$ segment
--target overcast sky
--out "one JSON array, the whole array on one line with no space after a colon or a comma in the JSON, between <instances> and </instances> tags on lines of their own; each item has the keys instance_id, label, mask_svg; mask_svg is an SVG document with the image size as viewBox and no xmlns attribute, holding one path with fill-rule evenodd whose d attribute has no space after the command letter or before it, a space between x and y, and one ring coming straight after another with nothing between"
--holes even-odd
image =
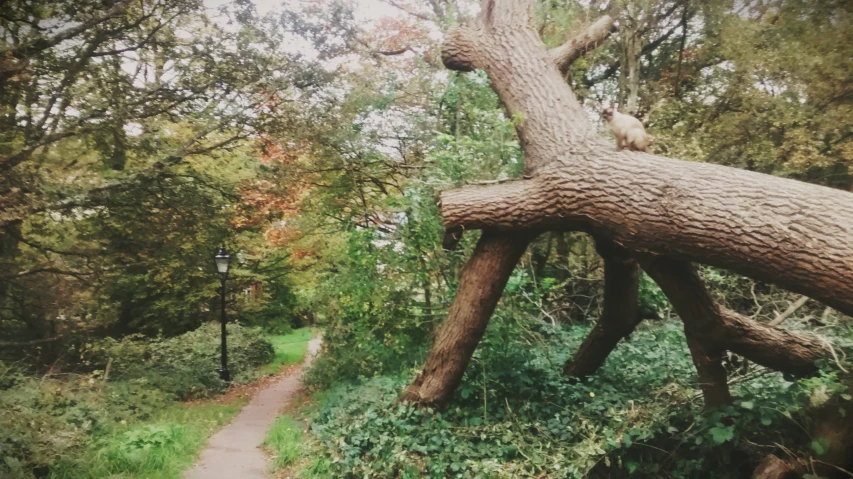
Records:
<instances>
[{"instance_id":1,"label":"overcast sky","mask_svg":"<svg viewBox=\"0 0 853 479\"><path fill-rule=\"evenodd\" d=\"M367 20L373 20L384 17L396 17L406 14L399 10L379 0L347 0L356 6L355 10L356 18ZM282 4L282 0L252 0L261 15L265 14L275 9ZM212 8L231 3L231 0L204 0L204 3L207 7ZM323 3L325 0L300 0L306 3ZM287 1L294 2L292 0Z\"/></svg>"}]
</instances>

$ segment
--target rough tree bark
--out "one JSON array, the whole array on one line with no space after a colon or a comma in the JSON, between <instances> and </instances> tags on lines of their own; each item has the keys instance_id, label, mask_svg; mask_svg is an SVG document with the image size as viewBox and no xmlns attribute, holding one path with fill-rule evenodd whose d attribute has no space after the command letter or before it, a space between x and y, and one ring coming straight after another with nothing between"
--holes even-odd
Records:
<instances>
[{"instance_id":1,"label":"rough tree bark","mask_svg":"<svg viewBox=\"0 0 853 479\"><path fill-rule=\"evenodd\" d=\"M848 315L853 315L853 202L848 192L716 165L682 162L640 153L613 152L612 145L600 144L593 148L597 140L586 140L583 145L565 145L578 156L562 158L534 178L492 186L472 186L447 191L441 194L442 214L447 228L516 230L523 229L579 229L611 240L630 250L656 253L724 268L778 285L818 300Z\"/></svg>"},{"instance_id":2,"label":"rough tree bark","mask_svg":"<svg viewBox=\"0 0 853 479\"><path fill-rule=\"evenodd\" d=\"M715 165L685 162L637 152L617 152L599 137L533 27L532 0L485 0L478 19L448 32L441 57L448 68L465 71L481 69L487 73L496 91L511 114L523 120L516 126L525 154L525 179L492 186L471 186L448 191L441 195L442 212L447 230L488 229L488 238L499 238L498 231L582 230L641 255L650 253L672 257L674 261L698 261L768 281L820 300L847 314L853 314L853 205L847 192ZM462 314L450 314L421 375L403 397L425 403L443 403L453 388L431 384L429 395L423 386L442 381L443 374L457 383L495 304L485 300L481 312L470 307ZM785 352L762 346L773 334L727 311L714 316L716 326L734 350L764 365L790 368L790 360L775 363ZM495 286L502 288L512 268L498 256L507 251L520 255L524 248L509 237L492 249L479 248L469 262L501 266L495 274L466 275L461 290L480 292L465 298L474 302L492 297ZM478 332L471 341L459 338L449 342L440 339L455 337L444 330L467 330ZM706 364L712 374L717 349L701 352L712 360ZM465 311L458 294L451 310ZM465 325L466 321L476 321L475 327Z\"/></svg>"},{"instance_id":3,"label":"rough tree bark","mask_svg":"<svg viewBox=\"0 0 853 479\"><path fill-rule=\"evenodd\" d=\"M496 233L484 232L475 248L471 258L465 265L460 280L460 286L452 303L447 318L438 331L437 336L426 363L421 372L399 399L426 404L439 405L448 399L460 382L471 356L479 343L511 273L533 236L523 233ZM490 278L486 282L481 278Z\"/></svg>"},{"instance_id":4,"label":"rough tree bark","mask_svg":"<svg viewBox=\"0 0 853 479\"><path fill-rule=\"evenodd\" d=\"M646 258L641 257L641 266L661 288L684 323L687 334L699 338L713 356L727 349L765 367L799 376L809 375L817 370L815 362L830 355L821 339L809 334L797 333L755 322L737 313L724 308L717 304L692 264L666 257Z\"/></svg>"},{"instance_id":5,"label":"rough tree bark","mask_svg":"<svg viewBox=\"0 0 853 479\"><path fill-rule=\"evenodd\" d=\"M461 278L460 287L451 305L447 318L440 328L424 367L413 382L401 396L400 400L416 402L423 405L441 405L447 401L461 380L470 358L480 341L493 311L516 263L536 234L529 231L521 235L484 233L466 265ZM594 23L588 29L546 54L552 63L563 71L582 54L600 44L613 30L614 21L606 15ZM453 249L461 236L463 228L447 228L443 244L444 249ZM525 174L531 174L547 156L534 157L525 155ZM458 70L472 70L474 65L456 65ZM453 60L446 53L442 55L446 66ZM482 16L490 15L490 9L483 9ZM459 55L459 59L464 60L464 55Z\"/></svg>"},{"instance_id":6,"label":"rough tree bark","mask_svg":"<svg viewBox=\"0 0 853 479\"><path fill-rule=\"evenodd\" d=\"M572 64L585 53L594 49L612 33L615 31L615 24L612 18L608 16L603 16L578 35L573 37L562 45L554 48L549 51L552 61L557 67L562 75L566 74Z\"/></svg>"},{"instance_id":7,"label":"rough tree bark","mask_svg":"<svg viewBox=\"0 0 853 479\"><path fill-rule=\"evenodd\" d=\"M528 0L486 1L479 21L448 32L443 51L444 65L459 70L485 69L495 90L513 115L524 119L517 127L526 157L526 179L494 185L462 187L441 194L442 214L447 228L514 230L584 230L596 237L609 239L631 251L656 253L724 268L781 286L819 300L849 315L853 313L853 203L848 192L718 165L681 161L639 152L618 152L598 135L534 31Z\"/></svg>"},{"instance_id":8,"label":"rough tree bark","mask_svg":"<svg viewBox=\"0 0 853 479\"><path fill-rule=\"evenodd\" d=\"M596 245L597 250L604 261L604 288L603 309L600 318L571 359L565 364L564 373L569 376L582 377L591 375L601 366L620 340L629 335L642 320L638 312L639 268L637 261L616 248L610 242L598 241Z\"/></svg>"}]
</instances>

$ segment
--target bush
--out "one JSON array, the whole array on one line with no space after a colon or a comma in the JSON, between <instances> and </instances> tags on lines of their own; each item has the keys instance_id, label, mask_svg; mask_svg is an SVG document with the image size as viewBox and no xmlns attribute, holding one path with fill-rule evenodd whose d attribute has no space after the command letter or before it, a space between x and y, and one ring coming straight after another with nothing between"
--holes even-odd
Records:
<instances>
[{"instance_id":1,"label":"bush","mask_svg":"<svg viewBox=\"0 0 853 479\"><path fill-rule=\"evenodd\" d=\"M89 388L53 380L38 381L31 379L3 392L0 396L0 409L3 413L0 417L0 477L5 473L15 477L28 477L30 471L42 476L59 459L85 443L90 432L102 428L109 418L105 410L103 398Z\"/></svg>"},{"instance_id":2,"label":"bush","mask_svg":"<svg viewBox=\"0 0 853 479\"><path fill-rule=\"evenodd\" d=\"M153 387L174 395L182 400L206 397L221 393L228 385L219 378L219 371L221 349L220 325L215 323L207 323L196 330L176 337L152 343L151 348L151 356L142 369L127 372L129 376L147 380ZM271 360L274 354L272 346L259 329L243 327L234 323L227 325L228 357L228 366L234 383L248 382L256 377L256 369Z\"/></svg>"},{"instance_id":3,"label":"bush","mask_svg":"<svg viewBox=\"0 0 853 479\"><path fill-rule=\"evenodd\" d=\"M87 344L82 347L81 355L90 370L87 374L68 374L61 380L48 378L40 380L25 377L11 368L0 363L0 458L0 477L26 477L46 475L59 460L70 456L116 425L150 419L174 400L211 396L224 390L226 385L218 376L220 341L219 324L206 324L195 331L165 340L147 342L134 338L126 338L120 341L108 339ZM257 376L256 369L273 358L273 348L258 329L231 324L228 328L229 365L234 383L246 382ZM117 454L143 443L169 440L177 431L150 429L127 436L126 447L119 445L109 451ZM109 379L103 380L107 363L110 367Z\"/></svg>"},{"instance_id":4,"label":"bush","mask_svg":"<svg viewBox=\"0 0 853 479\"><path fill-rule=\"evenodd\" d=\"M20 368L13 364L8 364L1 360L0 361L0 391L9 389L18 384L25 381L26 377L24 373Z\"/></svg>"},{"instance_id":5,"label":"bush","mask_svg":"<svg viewBox=\"0 0 853 479\"><path fill-rule=\"evenodd\" d=\"M322 354L317 357L303 376L303 382L309 387L316 389L326 389L337 382L354 380L386 374L396 374L413 366L424 359L426 351L425 340L400 329L399 334L395 334L373 330L363 323L355 322L350 324L339 323L327 326L323 336L324 349Z\"/></svg>"},{"instance_id":6,"label":"bush","mask_svg":"<svg viewBox=\"0 0 853 479\"><path fill-rule=\"evenodd\" d=\"M791 452L808 458L814 448L804 428L815 396L834 397L850 410L850 397L834 373L792 383L777 373L761 375L735 385L733 391L739 398L733 406L705 413L680 323L666 322L644 325L614 351L596 375L582 382L561 376L561 367L588 331L588 326L556 327L524 321L517 322L498 314L490 325L481 347L477 350L450 407L443 413L394 402L410 378L406 376L378 377L359 385L339 386L328 393L311 425L319 450L310 451L310 459L331 469L328 476L346 478L369 477L532 477L575 478L586 477L708 477L729 478L748 477L757 461L771 450L761 445L779 444Z\"/></svg>"}]
</instances>

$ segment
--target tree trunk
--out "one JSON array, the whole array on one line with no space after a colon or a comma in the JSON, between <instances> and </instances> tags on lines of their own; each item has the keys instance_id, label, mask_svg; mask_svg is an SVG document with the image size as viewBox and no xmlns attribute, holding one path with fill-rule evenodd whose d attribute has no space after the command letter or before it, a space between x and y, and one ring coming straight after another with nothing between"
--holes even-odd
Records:
<instances>
[{"instance_id":1,"label":"tree trunk","mask_svg":"<svg viewBox=\"0 0 853 479\"><path fill-rule=\"evenodd\" d=\"M477 248L446 322L424 370L404 397L435 404L446 400L455 387L495 305L499 291L527 242L502 243L500 231L581 230L640 254L653 253L718 266L779 285L820 300L846 314L853 314L853 204L846 192L722 166L674 160L637 152L616 152L613 145L601 140L534 29L533 0L484 0L478 19L447 32L441 58L447 68L464 71L483 69L512 117L518 118L517 130L525 155L525 179L504 184L459 188L441 194L442 212L447 230L484 229L495 248ZM723 338L730 349L763 365L789 371L812 371L814 358L824 353L813 341L773 328L762 327L719 307L705 311L702 325ZM475 264L500 265L501 275L476 274ZM467 296L483 300L483 306L457 304ZM793 352L777 348L797 345ZM470 329L471 339L458 335ZM463 360L452 354L469 354Z\"/></svg>"},{"instance_id":2,"label":"tree trunk","mask_svg":"<svg viewBox=\"0 0 853 479\"><path fill-rule=\"evenodd\" d=\"M484 332L492 313L513 269L535 234L528 233L523 235L499 234L485 231L463 271L459 288L449 310L447 319L442 325L422 371L399 399L426 404L442 405L447 401L460 382L465 369ZM613 20L605 15L587 30L546 55L550 55L547 61L559 68L566 68L584 52L592 48L609 36L613 29ZM460 228L447 228L443 242L444 249L454 249L464 230ZM525 172L536 171L539 161L547 157L534 157L527 155L525 159ZM458 60L466 62L464 43L458 46L462 49ZM490 15L491 7L486 4L482 15ZM442 54L446 65L451 61L446 52ZM456 69L465 70L464 65L459 63Z\"/></svg>"},{"instance_id":3,"label":"tree trunk","mask_svg":"<svg viewBox=\"0 0 853 479\"><path fill-rule=\"evenodd\" d=\"M641 51L641 39L637 33L632 32L631 36L626 41L625 53L626 83L626 100L624 105L620 105L623 111L634 116L638 109L639 87L639 66Z\"/></svg>"},{"instance_id":4,"label":"tree trunk","mask_svg":"<svg viewBox=\"0 0 853 479\"><path fill-rule=\"evenodd\" d=\"M792 332L751 321L739 314L721 307L716 303L692 264L664 257L650 258L640 258L641 266L656 282L664 292L685 325L685 330L688 337L700 338L706 352L712 357L720 355L725 350L732 351L756 363L772 369L800 376L812 374L817 370L816 361L829 357L829 352L821 339L809 334Z\"/></svg>"},{"instance_id":5,"label":"tree trunk","mask_svg":"<svg viewBox=\"0 0 853 479\"><path fill-rule=\"evenodd\" d=\"M489 320L500 298L511 273L532 238L528 234L496 233L484 232L462 273L460 285L449 311L447 320L441 326L424 368L400 399L427 405L443 405L460 383L471 356L482 338Z\"/></svg>"},{"instance_id":6,"label":"tree trunk","mask_svg":"<svg viewBox=\"0 0 853 479\"><path fill-rule=\"evenodd\" d=\"M601 366L620 340L629 335L641 321L638 310L639 266L635 260L619 253L613 245L607 242L598 242L597 248L604 261L604 289L603 310L601 316L572 358L565 366L564 373L569 376L584 377L592 374Z\"/></svg>"},{"instance_id":7,"label":"tree trunk","mask_svg":"<svg viewBox=\"0 0 853 479\"><path fill-rule=\"evenodd\" d=\"M588 139L583 146L566 144L565 151L584 149L577 157L563 158L534 178L490 186L472 186L447 191L441 194L442 214L447 228L518 230L574 229L587 231L596 237L608 238L630 250L656 253L724 268L758 279L777 284L790 290L819 300L848 315L853 315L853 203L848 192L716 165L682 162L634 152L612 152L606 144L593 148Z\"/></svg>"},{"instance_id":8,"label":"tree trunk","mask_svg":"<svg viewBox=\"0 0 853 479\"><path fill-rule=\"evenodd\" d=\"M534 242L530 247L530 266L533 273L534 280L537 281L544 277L546 267L551 258L551 254L553 247L553 234L547 234L545 238L544 244L536 244L539 242Z\"/></svg>"},{"instance_id":9,"label":"tree trunk","mask_svg":"<svg viewBox=\"0 0 853 479\"><path fill-rule=\"evenodd\" d=\"M613 144L601 140L531 25L530 1L508 0L498 2L486 1L478 25L458 27L447 34L443 52L444 65L457 70L484 69L509 112L522 120L517 127L526 158L526 179L489 186L470 186L446 191L440 196L446 228L518 230L584 230L599 238L609 239L632 251L656 253L720 267L782 286L821 301L845 313L853 315L853 202L848 192L724 166L676 160L638 152L616 152Z\"/></svg>"},{"instance_id":10,"label":"tree trunk","mask_svg":"<svg viewBox=\"0 0 853 479\"><path fill-rule=\"evenodd\" d=\"M682 69L684 53L688 31L689 9L689 2L685 2L682 10L681 27L681 35L677 66L674 84L674 95L676 99L681 99L681 83Z\"/></svg>"},{"instance_id":11,"label":"tree trunk","mask_svg":"<svg viewBox=\"0 0 853 479\"><path fill-rule=\"evenodd\" d=\"M685 332L687 344L694 364L696 368L700 387L702 391L706 407L712 408L732 403L732 397L728 385L727 372L723 364L724 350L703 339L700 334L696 334L685 322Z\"/></svg>"}]
</instances>

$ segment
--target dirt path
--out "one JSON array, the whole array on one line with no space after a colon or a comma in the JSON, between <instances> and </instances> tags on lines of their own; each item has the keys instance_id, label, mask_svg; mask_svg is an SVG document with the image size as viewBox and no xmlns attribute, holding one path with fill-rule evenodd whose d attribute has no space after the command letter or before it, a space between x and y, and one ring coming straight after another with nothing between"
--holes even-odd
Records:
<instances>
[{"instance_id":1,"label":"dirt path","mask_svg":"<svg viewBox=\"0 0 853 479\"><path fill-rule=\"evenodd\" d=\"M278 415L278 411L290 400L299 389L300 370L291 375L283 378L257 394L228 425L215 434L202 452L194 467L184 474L184 479L240 479L267 478L271 477L267 457L260 448L269 429ZM320 337L310 340L304 366L308 364L320 348Z\"/></svg>"}]
</instances>

